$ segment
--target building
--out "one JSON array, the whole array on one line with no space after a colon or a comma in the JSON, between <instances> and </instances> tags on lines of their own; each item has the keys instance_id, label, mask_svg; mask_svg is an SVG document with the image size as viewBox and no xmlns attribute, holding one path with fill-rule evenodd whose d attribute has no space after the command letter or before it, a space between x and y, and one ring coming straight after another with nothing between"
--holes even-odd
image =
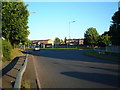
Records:
<instances>
[{"instance_id":1,"label":"building","mask_svg":"<svg viewBox=\"0 0 120 90\"><path fill-rule=\"evenodd\" d=\"M68 45L83 45L84 43L84 39L67 39L66 42Z\"/></svg>"},{"instance_id":2,"label":"building","mask_svg":"<svg viewBox=\"0 0 120 90\"><path fill-rule=\"evenodd\" d=\"M54 41L53 41L49 39L45 40L32 40L32 44L33 46L38 45L42 48L51 47L54 45Z\"/></svg>"}]
</instances>

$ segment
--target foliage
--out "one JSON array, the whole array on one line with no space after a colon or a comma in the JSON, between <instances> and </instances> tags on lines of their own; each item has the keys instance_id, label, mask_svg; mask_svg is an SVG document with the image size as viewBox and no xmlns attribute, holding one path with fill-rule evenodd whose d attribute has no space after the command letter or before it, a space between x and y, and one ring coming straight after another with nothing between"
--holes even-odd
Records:
<instances>
[{"instance_id":1,"label":"foliage","mask_svg":"<svg viewBox=\"0 0 120 90\"><path fill-rule=\"evenodd\" d=\"M5 39L10 41L12 45L17 44L21 43L19 42L24 42L26 41L28 36L30 32L27 30L28 26L27 27L29 13L27 9L27 6L29 5L25 5L24 2L2 2L2 37L6 38Z\"/></svg>"},{"instance_id":2,"label":"foliage","mask_svg":"<svg viewBox=\"0 0 120 90\"><path fill-rule=\"evenodd\" d=\"M105 33L100 36L99 35L98 42L98 46L106 46L110 44L111 44L110 37L106 32Z\"/></svg>"},{"instance_id":3,"label":"foliage","mask_svg":"<svg viewBox=\"0 0 120 90\"><path fill-rule=\"evenodd\" d=\"M112 44L115 45L120 45L120 34L119 36L120 32L120 10L116 12L115 12L112 18L112 23L114 23L110 26L109 33L111 37Z\"/></svg>"},{"instance_id":4,"label":"foliage","mask_svg":"<svg viewBox=\"0 0 120 90\"><path fill-rule=\"evenodd\" d=\"M56 37L54 41L56 43L60 43L61 41L61 39L57 37Z\"/></svg>"},{"instance_id":5,"label":"foliage","mask_svg":"<svg viewBox=\"0 0 120 90\"><path fill-rule=\"evenodd\" d=\"M11 59L11 55L10 55L12 48L12 46L10 42L6 40L2 40L2 50L3 56L2 60L4 61L9 60Z\"/></svg>"},{"instance_id":6,"label":"foliage","mask_svg":"<svg viewBox=\"0 0 120 90\"><path fill-rule=\"evenodd\" d=\"M3 56L2 53L2 39L0 37L0 61L2 57Z\"/></svg>"},{"instance_id":7,"label":"foliage","mask_svg":"<svg viewBox=\"0 0 120 90\"><path fill-rule=\"evenodd\" d=\"M96 29L97 28L90 27L92 28L88 28L84 35L85 40L85 44L88 45L94 45L92 46L97 45L97 43L99 35Z\"/></svg>"},{"instance_id":8,"label":"foliage","mask_svg":"<svg viewBox=\"0 0 120 90\"><path fill-rule=\"evenodd\" d=\"M66 43L61 39L57 37L56 37L54 41L55 43L64 44Z\"/></svg>"},{"instance_id":9,"label":"foliage","mask_svg":"<svg viewBox=\"0 0 120 90\"><path fill-rule=\"evenodd\" d=\"M26 41L27 42L22 43L27 46L31 45L32 41L31 42L28 38Z\"/></svg>"},{"instance_id":10,"label":"foliage","mask_svg":"<svg viewBox=\"0 0 120 90\"><path fill-rule=\"evenodd\" d=\"M67 38L65 36L64 41L65 45L66 44Z\"/></svg>"},{"instance_id":11,"label":"foliage","mask_svg":"<svg viewBox=\"0 0 120 90\"><path fill-rule=\"evenodd\" d=\"M60 43L63 44L65 44L65 42L61 39L60 38Z\"/></svg>"},{"instance_id":12,"label":"foliage","mask_svg":"<svg viewBox=\"0 0 120 90\"><path fill-rule=\"evenodd\" d=\"M0 39L2 36L2 11L1 13L2 7L2 3L0 1Z\"/></svg>"},{"instance_id":13,"label":"foliage","mask_svg":"<svg viewBox=\"0 0 120 90\"><path fill-rule=\"evenodd\" d=\"M114 24L118 24L119 26L120 22L120 9L119 11L115 12L113 16L112 17L112 21L113 19L112 23Z\"/></svg>"}]
</instances>

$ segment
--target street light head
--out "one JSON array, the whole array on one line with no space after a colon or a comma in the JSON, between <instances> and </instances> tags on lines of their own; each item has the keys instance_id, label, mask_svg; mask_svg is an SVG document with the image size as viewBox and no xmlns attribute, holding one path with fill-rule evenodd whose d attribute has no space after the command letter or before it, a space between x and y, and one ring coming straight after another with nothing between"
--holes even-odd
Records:
<instances>
[{"instance_id":1,"label":"street light head","mask_svg":"<svg viewBox=\"0 0 120 90\"><path fill-rule=\"evenodd\" d=\"M31 13L35 13L37 12L33 12Z\"/></svg>"},{"instance_id":2,"label":"street light head","mask_svg":"<svg viewBox=\"0 0 120 90\"><path fill-rule=\"evenodd\" d=\"M71 22L75 22L77 21L73 21Z\"/></svg>"},{"instance_id":3,"label":"street light head","mask_svg":"<svg viewBox=\"0 0 120 90\"><path fill-rule=\"evenodd\" d=\"M35 13L37 12L30 12L30 14Z\"/></svg>"}]
</instances>

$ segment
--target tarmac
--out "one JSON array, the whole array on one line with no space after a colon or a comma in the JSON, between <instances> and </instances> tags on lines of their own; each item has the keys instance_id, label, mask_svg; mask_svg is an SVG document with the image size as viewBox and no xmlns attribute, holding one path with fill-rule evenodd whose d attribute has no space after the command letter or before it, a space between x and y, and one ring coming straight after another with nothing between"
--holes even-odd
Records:
<instances>
[{"instance_id":1,"label":"tarmac","mask_svg":"<svg viewBox=\"0 0 120 90\"><path fill-rule=\"evenodd\" d=\"M24 62L25 58L25 56L19 56L21 57L17 57L11 61L8 61L2 64L2 70L0 72L1 73L3 74L0 74L0 81L2 81L1 84L2 82L2 87L0 87L1 88L4 90L9 89L13 89L14 87L15 81L18 73ZM21 85L26 84L23 82L29 82L30 87L28 88L37 88L36 77L33 63L30 55L28 57L28 61L27 66L22 78L22 82ZM21 88L26 88L25 86Z\"/></svg>"}]
</instances>

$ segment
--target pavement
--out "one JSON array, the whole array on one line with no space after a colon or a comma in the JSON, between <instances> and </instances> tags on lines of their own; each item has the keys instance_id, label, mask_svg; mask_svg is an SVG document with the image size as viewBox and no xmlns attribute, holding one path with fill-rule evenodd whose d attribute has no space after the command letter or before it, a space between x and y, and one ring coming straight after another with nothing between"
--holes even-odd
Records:
<instances>
[{"instance_id":1,"label":"pavement","mask_svg":"<svg viewBox=\"0 0 120 90\"><path fill-rule=\"evenodd\" d=\"M37 89L38 87L38 85L36 75L34 66L33 62L32 55L28 55L28 60L26 69L23 75L22 80L23 83L27 82L29 84L30 88L32 88Z\"/></svg>"},{"instance_id":2,"label":"pavement","mask_svg":"<svg viewBox=\"0 0 120 90\"><path fill-rule=\"evenodd\" d=\"M0 74L0 81L2 81L2 87L0 87L1 88L4 90L9 89L7 88L12 89L13 89L16 78L18 73L24 62L25 58L25 56L19 56L21 57L17 57L11 61L8 61L2 64L2 70L0 72L1 73L3 74ZM33 82L31 83L35 82L34 83L36 82L32 79L34 78L29 78L31 72L29 73L26 72L24 75L24 77L29 77L27 79L28 80L29 79ZM27 67L28 72L29 71L29 67ZM29 62L28 63L29 65Z\"/></svg>"},{"instance_id":3,"label":"pavement","mask_svg":"<svg viewBox=\"0 0 120 90\"><path fill-rule=\"evenodd\" d=\"M0 88L2 88L4 90L9 89L13 89L17 75L23 64L25 59L25 56L19 56L21 57L17 57L11 61L8 61L4 63L2 63L2 67L0 71L1 75L0 73L0 82L1 80L0 84L1 84ZM26 69L24 73L23 74L21 85L23 89L27 86L23 85L24 84L27 82L30 86L30 88L38 89L36 88L38 88L36 76L34 67L33 60L29 58L31 58L31 55L28 55L28 60Z\"/></svg>"}]
</instances>

